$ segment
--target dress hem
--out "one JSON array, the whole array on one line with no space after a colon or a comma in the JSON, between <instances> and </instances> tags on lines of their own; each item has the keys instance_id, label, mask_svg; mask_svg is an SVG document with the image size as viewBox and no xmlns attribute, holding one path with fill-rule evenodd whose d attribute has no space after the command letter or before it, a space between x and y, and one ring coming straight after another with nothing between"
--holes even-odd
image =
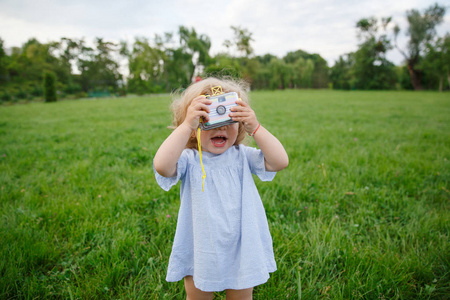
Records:
<instances>
[{"instance_id":1,"label":"dress hem","mask_svg":"<svg viewBox=\"0 0 450 300\"><path fill-rule=\"evenodd\" d=\"M223 291L227 289L235 289L237 290L250 288L266 283L270 277L269 274L274 272L278 269L274 268L267 271L267 273L261 273L254 275L254 274L238 279L234 278L223 280L219 282L207 282L203 280L198 279L191 271L181 272L174 274L168 275L166 279L167 282L177 282L183 279L187 276L193 276L194 283L195 287L205 292L219 292ZM244 285L240 283L245 282Z\"/></svg>"}]
</instances>

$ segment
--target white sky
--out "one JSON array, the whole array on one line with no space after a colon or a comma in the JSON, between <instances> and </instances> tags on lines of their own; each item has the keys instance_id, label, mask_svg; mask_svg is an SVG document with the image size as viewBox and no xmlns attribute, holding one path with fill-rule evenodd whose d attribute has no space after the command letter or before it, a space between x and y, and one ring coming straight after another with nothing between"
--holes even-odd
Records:
<instances>
[{"instance_id":1,"label":"white sky","mask_svg":"<svg viewBox=\"0 0 450 300\"><path fill-rule=\"evenodd\" d=\"M372 16L379 17L392 16L394 22L400 25L401 29L399 44L404 46L406 41L404 35L407 27L405 11L414 8L422 11L437 1L425 0L275 0L158 0L134 0L0 0L0 36L5 42L5 47L20 46L30 38L35 37L41 42L58 41L61 37L82 38L92 42L95 37L102 37L109 41L125 40L132 42L135 36L153 38L154 34L162 34L166 32L176 33L180 25L194 27L198 34L207 34L212 42L211 55L224 51L223 42L233 36L230 26L240 26L250 31L254 40L252 45L257 55L269 53L282 57L288 52L300 49L312 53L318 53L328 61L330 67L340 55L357 50L355 23L362 18ZM447 11L444 23L437 27L440 37L450 30L450 2L439 0L441 6L446 5ZM394 49L389 52L388 58L397 65L403 61L400 53Z\"/></svg>"}]
</instances>

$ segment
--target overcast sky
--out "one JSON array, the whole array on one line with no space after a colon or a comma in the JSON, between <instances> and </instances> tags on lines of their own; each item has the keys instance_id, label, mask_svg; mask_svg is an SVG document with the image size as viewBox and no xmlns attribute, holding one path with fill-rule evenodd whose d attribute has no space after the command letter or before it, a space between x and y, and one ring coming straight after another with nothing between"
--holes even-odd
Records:
<instances>
[{"instance_id":1,"label":"overcast sky","mask_svg":"<svg viewBox=\"0 0 450 300\"><path fill-rule=\"evenodd\" d=\"M20 46L30 38L35 37L41 42L57 41L62 37L83 38L90 42L96 37L102 37L110 41L128 40L132 42L136 36L152 38L156 34L168 32L176 33L180 25L196 28L197 33L208 35L212 42L211 55L224 50L223 41L232 38L231 25L240 26L250 31L254 40L252 44L256 55L269 53L282 57L288 52L301 49L311 53L319 53L332 66L337 58L341 55L357 49L357 42L355 24L361 18L372 16L378 17L393 16L393 23L399 24L402 30L398 44L405 46L404 35L407 27L405 12L414 8L422 11L437 1L421 0L301 0L224 0L220 1L212 0L139 0L135 1L103 0L0 0L0 37L5 41L5 47ZM439 0L438 4L447 6L447 13L443 24L438 27L438 32L441 36L450 31L450 2ZM396 49L387 54L389 59L398 65L402 62L402 57Z\"/></svg>"}]
</instances>

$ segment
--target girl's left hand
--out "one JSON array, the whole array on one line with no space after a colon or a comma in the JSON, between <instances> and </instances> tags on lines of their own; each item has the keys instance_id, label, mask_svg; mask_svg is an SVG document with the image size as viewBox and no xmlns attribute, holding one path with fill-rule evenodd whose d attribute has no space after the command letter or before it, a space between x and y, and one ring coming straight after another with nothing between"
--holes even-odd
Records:
<instances>
[{"instance_id":1,"label":"girl's left hand","mask_svg":"<svg viewBox=\"0 0 450 300\"><path fill-rule=\"evenodd\" d=\"M251 108L248 103L245 102L241 100L235 102L239 105L234 107L230 108L231 113L229 115L233 121L237 121L242 123L244 126L245 131L249 134L253 133L257 128L259 124L254 111Z\"/></svg>"}]
</instances>

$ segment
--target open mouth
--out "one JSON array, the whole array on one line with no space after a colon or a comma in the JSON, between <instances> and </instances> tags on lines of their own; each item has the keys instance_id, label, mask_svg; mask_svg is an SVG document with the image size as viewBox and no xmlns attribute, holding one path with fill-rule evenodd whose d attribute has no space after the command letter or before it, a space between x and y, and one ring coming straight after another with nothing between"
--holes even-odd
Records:
<instances>
[{"instance_id":1,"label":"open mouth","mask_svg":"<svg viewBox=\"0 0 450 300\"><path fill-rule=\"evenodd\" d=\"M211 137L211 141L213 145L217 147L221 147L225 146L227 139L227 137L223 136L216 136L212 138Z\"/></svg>"}]
</instances>

